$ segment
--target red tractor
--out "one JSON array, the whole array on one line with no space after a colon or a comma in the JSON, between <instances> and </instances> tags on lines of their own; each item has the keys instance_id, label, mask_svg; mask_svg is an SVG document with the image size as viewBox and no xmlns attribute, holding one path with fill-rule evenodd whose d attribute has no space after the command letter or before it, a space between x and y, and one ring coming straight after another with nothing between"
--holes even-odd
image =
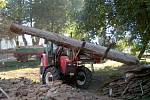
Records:
<instances>
[{"instance_id":1,"label":"red tractor","mask_svg":"<svg viewBox=\"0 0 150 100\"><path fill-rule=\"evenodd\" d=\"M90 70L83 65L83 63L88 62L92 60L93 61L100 61L100 58L96 58L100 56L97 56L93 54L89 55L89 52L87 56L82 49L84 47L85 43L84 41L82 47L78 49L70 48L67 46L57 46L53 44L49 47L50 49L45 51L42 55L41 60L41 65L42 65L40 69L41 79L43 83L43 84L47 84L51 83L56 80L69 80L75 83L76 83L77 87L86 89L87 88L88 88L90 81L91 83L92 78L92 74Z\"/></svg>"}]
</instances>

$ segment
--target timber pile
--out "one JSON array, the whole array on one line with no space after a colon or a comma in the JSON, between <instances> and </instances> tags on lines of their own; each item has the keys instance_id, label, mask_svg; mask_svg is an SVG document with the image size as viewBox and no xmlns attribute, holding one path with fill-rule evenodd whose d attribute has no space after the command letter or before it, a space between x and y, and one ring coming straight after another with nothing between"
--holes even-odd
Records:
<instances>
[{"instance_id":1,"label":"timber pile","mask_svg":"<svg viewBox=\"0 0 150 100\"><path fill-rule=\"evenodd\" d=\"M113 80L112 81L105 84L103 90L102 90L104 94L104 95L108 95L114 97L126 99L132 100L134 99L138 99L144 97L149 97L150 95L150 66L146 65L148 66L141 66L136 69L128 71L125 73L125 77L118 78Z\"/></svg>"},{"instance_id":2,"label":"timber pile","mask_svg":"<svg viewBox=\"0 0 150 100\"><path fill-rule=\"evenodd\" d=\"M45 31L38 29L29 27L16 24L13 23L10 27L10 29L11 31L16 33L19 34L26 34L36 36L42 38L43 38L56 44L59 45L65 46L69 48L74 48L78 49L82 47L83 41L76 40L71 38L67 37L54 33L46 31ZM91 44L93 43L86 43L84 47L83 48L83 49L85 53L89 53L89 52L99 56L100 57L106 56L107 59L109 59L120 62L127 64L138 64L139 62L139 61L136 57L122 53L111 49L107 54L105 54L107 49L107 48L102 46Z\"/></svg>"}]
</instances>

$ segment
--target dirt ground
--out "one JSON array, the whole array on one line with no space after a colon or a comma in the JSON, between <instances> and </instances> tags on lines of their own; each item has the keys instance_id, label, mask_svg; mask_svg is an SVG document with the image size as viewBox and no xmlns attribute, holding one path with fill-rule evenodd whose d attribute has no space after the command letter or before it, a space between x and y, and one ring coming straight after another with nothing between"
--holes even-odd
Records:
<instances>
[{"instance_id":1,"label":"dirt ground","mask_svg":"<svg viewBox=\"0 0 150 100\"><path fill-rule=\"evenodd\" d=\"M85 90L81 90L65 84L61 84L63 83L60 81L55 82L52 84L48 86L44 85L42 85L39 83L37 83L25 78L18 78L16 79L4 79L0 80L0 85L4 91L6 91L10 98L10 100L117 100L108 97L97 95L93 93L89 92ZM6 100L4 96L4 95L1 94L1 99Z\"/></svg>"}]
</instances>

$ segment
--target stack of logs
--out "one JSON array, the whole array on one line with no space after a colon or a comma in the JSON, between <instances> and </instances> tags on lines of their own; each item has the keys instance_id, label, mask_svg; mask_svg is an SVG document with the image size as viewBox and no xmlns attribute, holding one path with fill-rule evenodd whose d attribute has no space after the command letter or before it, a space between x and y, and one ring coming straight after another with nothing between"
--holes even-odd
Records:
<instances>
[{"instance_id":1,"label":"stack of logs","mask_svg":"<svg viewBox=\"0 0 150 100\"><path fill-rule=\"evenodd\" d=\"M112 81L105 84L103 90L104 95L108 95L114 97L126 99L132 100L137 99L139 99L143 97L149 97L150 95L150 66L146 65L147 66L140 66L139 68L129 71L126 72L124 77L119 78L115 79Z\"/></svg>"}]
</instances>

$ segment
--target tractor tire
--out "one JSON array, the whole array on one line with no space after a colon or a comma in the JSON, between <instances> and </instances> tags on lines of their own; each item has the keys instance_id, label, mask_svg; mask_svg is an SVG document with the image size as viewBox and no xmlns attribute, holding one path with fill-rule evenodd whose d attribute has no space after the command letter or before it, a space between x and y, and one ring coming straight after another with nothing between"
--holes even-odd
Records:
<instances>
[{"instance_id":1,"label":"tractor tire","mask_svg":"<svg viewBox=\"0 0 150 100\"><path fill-rule=\"evenodd\" d=\"M46 85L51 84L52 84L54 80L55 81L60 79L60 77L59 73L57 69L58 68L53 67L49 67L49 69L48 67L44 73L42 80L43 84L48 84Z\"/></svg>"},{"instance_id":2,"label":"tractor tire","mask_svg":"<svg viewBox=\"0 0 150 100\"><path fill-rule=\"evenodd\" d=\"M76 79L76 84L78 88L87 89L88 88L90 84L92 79L92 75L91 71L87 68L86 67L82 67L78 69Z\"/></svg>"}]
</instances>

